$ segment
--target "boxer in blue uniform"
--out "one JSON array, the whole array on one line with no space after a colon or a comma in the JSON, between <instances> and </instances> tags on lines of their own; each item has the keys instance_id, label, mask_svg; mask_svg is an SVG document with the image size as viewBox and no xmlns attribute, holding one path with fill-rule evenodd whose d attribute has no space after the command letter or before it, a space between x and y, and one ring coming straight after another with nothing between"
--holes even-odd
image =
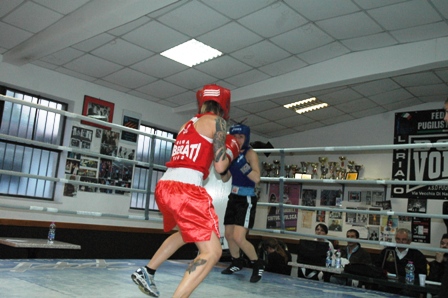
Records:
<instances>
[{"instance_id":1,"label":"boxer in blue uniform","mask_svg":"<svg viewBox=\"0 0 448 298\"><path fill-rule=\"evenodd\" d=\"M250 282L257 282L261 279L264 269L263 261L258 260L258 256L254 247L246 238L248 229L253 228L255 217L256 207L258 198L255 194L255 185L260 182L260 172L258 156L249 144L250 138L250 128L243 124L237 124L230 127L229 134L235 137L241 149L239 155L231 164L227 172L221 174L224 182L232 178L232 188L227 205L224 219L225 233L225 237L228 243L232 261L228 268L222 271L222 274L231 274L241 270L244 266L244 262L240 256L240 248L250 260L253 270Z\"/></svg>"}]
</instances>

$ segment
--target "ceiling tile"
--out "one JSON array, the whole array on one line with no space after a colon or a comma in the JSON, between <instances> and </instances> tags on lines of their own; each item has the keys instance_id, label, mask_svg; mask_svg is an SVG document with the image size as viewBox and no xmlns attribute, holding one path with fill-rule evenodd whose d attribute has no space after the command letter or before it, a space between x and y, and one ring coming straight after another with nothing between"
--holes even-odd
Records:
<instances>
[{"instance_id":1,"label":"ceiling tile","mask_svg":"<svg viewBox=\"0 0 448 298\"><path fill-rule=\"evenodd\" d=\"M196 1L191 1L186 4L158 18L160 22L185 34L192 37L196 37L221 26L230 21L227 17L215 11L201 3Z\"/></svg>"},{"instance_id":2,"label":"ceiling tile","mask_svg":"<svg viewBox=\"0 0 448 298\"><path fill-rule=\"evenodd\" d=\"M337 39L346 39L351 38L378 33L383 31L381 27L376 24L366 13L362 12L358 12L352 14L329 19L316 22L316 25L333 37Z\"/></svg>"},{"instance_id":3,"label":"ceiling tile","mask_svg":"<svg viewBox=\"0 0 448 298\"><path fill-rule=\"evenodd\" d=\"M295 114L291 117L284 118L276 121L276 123L289 128L298 126L311 123L316 121L307 117L306 118L306 114L301 114L293 113Z\"/></svg>"},{"instance_id":4,"label":"ceiling tile","mask_svg":"<svg viewBox=\"0 0 448 298\"><path fill-rule=\"evenodd\" d=\"M377 0L373 1L369 0L354 0L355 3L364 9L369 9L381 7L385 6L389 6L397 3L409 1L410 0Z\"/></svg>"},{"instance_id":5,"label":"ceiling tile","mask_svg":"<svg viewBox=\"0 0 448 298\"><path fill-rule=\"evenodd\" d=\"M142 87L138 88L137 91L147 94L152 95L150 96L155 97L161 99L169 98L187 91L186 89L173 84L162 80L157 80L159 81L154 82Z\"/></svg>"},{"instance_id":6,"label":"ceiling tile","mask_svg":"<svg viewBox=\"0 0 448 298\"><path fill-rule=\"evenodd\" d=\"M353 89L365 96L369 96L391 90L398 89L400 86L391 80L389 79L379 79L381 80L372 81L355 85L352 86L352 90Z\"/></svg>"},{"instance_id":7,"label":"ceiling tile","mask_svg":"<svg viewBox=\"0 0 448 298\"><path fill-rule=\"evenodd\" d=\"M299 54L298 57L308 63L313 64L325 61L348 53L349 51L348 49L338 42L334 42L332 43L307 52Z\"/></svg>"},{"instance_id":8,"label":"ceiling tile","mask_svg":"<svg viewBox=\"0 0 448 298\"><path fill-rule=\"evenodd\" d=\"M7 23L30 32L36 33L49 26L59 20L63 15L61 14L34 3L30 1L26 1L25 3L9 14L2 19L3 22Z\"/></svg>"},{"instance_id":9,"label":"ceiling tile","mask_svg":"<svg viewBox=\"0 0 448 298\"><path fill-rule=\"evenodd\" d=\"M433 1L431 2L440 12L447 20L448 16L448 2L446 1L441 0L437 1Z\"/></svg>"},{"instance_id":10,"label":"ceiling tile","mask_svg":"<svg viewBox=\"0 0 448 298\"><path fill-rule=\"evenodd\" d=\"M91 76L75 71L63 67L59 67L54 71L76 78L86 81L91 82L95 81L96 79L95 77Z\"/></svg>"},{"instance_id":11,"label":"ceiling tile","mask_svg":"<svg viewBox=\"0 0 448 298\"><path fill-rule=\"evenodd\" d=\"M370 100L365 98L361 98L361 99L352 100L341 104L335 105L334 107L345 113L351 113L357 111L363 110L374 107L377 105L372 101Z\"/></svg>"},{"instance_id":12,"label":"ceiling tile","mask_svg":"<svg viewBox=\"0 0 448 298\"><path fill-rule=\"evenodd\" d=\"M260 132L260 134L263 134L273 132L277 132L282 130L286 128L285 127L275 123L272 122L264 124L258 125L256 125L251 127L251 130L256 132Z\"/></svg>"},{"instance_id":13,"label":"ceiling tile","mask_svg":"<svg viewBox=\"0 0 448 298\"><path fill-rule=\"evenodd\" d=\"M394 90L375 95L371 96L370 99L374 102L378 104L383 106L389 104L393 102L400 101L413 98L414 96L404 89L396 89Z\"/></svg>"},{"instance_id":14,"label":"ceiling tile","mask_svg":"<svg viewBox=\"0 0 448 298\"><path fill-rule=\"evenodd\" d=\"M208 0L204 3L212 8L219 11L225 15L233 19L238 19L245 15L249 14L269 5L272 3L277 2L277 0L262 0L264 1L256 0L243 0L245 1L237 0L228 0L224 1L220 0Z\"/></svg>"},{"instance_id":15,"label":"ceiling tile","mask_svg":"<svg viewBox=\"0 0 448 298\"><path fill-rule=\"evenodd\" d=\"M398 83L400 85L406 87L415 86L426 85L430 85L436 83L442 83L442 80L437 77L433 72L421 72L423 73L418 73L405 75L394 77L394 81Z\"/></svg>"},{"instance_id":16,"label":"ceiling tile","mask_svg":"<svg viewBox=\"0 0 448 298\"><path fill-rule=\"evenodd\" d=\"M331 106L328 106L328 107L320 109L307 113L306 114L307 117L312 119L315 120L320 120L327 119L333 117L340 116L344 113L339 110Z\"/></svg>"},{"instance_id":17,"label":"ceiling tile","mask_svg":"<svg viewBox=\"0 0 448 298\"><path fill-rule=\"evenodd\" d=\"M448 32L448 26L445 20L441 22L426 25L409 28L393 31L390 34L396 38L399 42L404 43L417 41L437 38L447 36Z\"/></svg>"},{"instance_id":18,"label":"ceiling tile","mask_svg":"<svg viewBox=\"0 0 448 298\"><path fill-rule=\"evenodd\" d=\"M379 23L383 27L387 30L394 30L426 24L433 22L437 22L442 20L440 17L428 1L413 0L397 4L369 10L369 15Z\"/></svg>"},{"instance_id":19,"label":"ceiling tile","mask_svg":"<svg viewBox=\"0 0 448 298\"><path fill-rule=\"evenodd\" d=\"M237 60L230 56L225 55L217 58L212 61L208 61L204 63L197 65L195 68L216 78L223 79L248 71L252 68L251 67Z\"/></svg>"},{"instance_id":20,"label":"ceiling tile","mask_svg":"<svg viewBox=\"0 0 448 298\"><path fill-rule=\"evenodd\" d=\"M326 125L331 125L344 122L350 121L355 119L356 118L348 114L345 114L340 116L334 117L332 117L327 119L323 119L320 121Z\"/></svg>"},{"instance_id":21,"label":"ceiling tile","mask_svg":"<svg viewBox=\"0 0 448 298\"><path fill-rule=\"evenodd\" d=\"M238 104L234 105L237 106L239 110L240 109L247 111L251 113L257 113L261 111L271 110L271 109L279 107L279 105L274 103L270 101L261 101L261 102L245 104Z\"/></svg>"},{"instance_id":22,"label":"ceiling tile","mask_svg":"<svg viewBox=\"0 0 448 298\"><path fill-rule=\"evenodd\" d=\"M185 70L189 68L188 66L179 63L160 55L156 55L137 63L131 66L131 68L147 74L156 77L163 78Z\"/></svg>"},{"instance_id":23,"label":"ceiling tile","mask_svg":"<svg viewBox=\"0 0 448 298\"><path fill-rule=\"evenodd\" d=\"M188 104L195 103L196 101L196 93L191 91L188 91L165 99L164 101L167 101L172 103L176 106L182 106Z\"/></svg>"},{"instance_id":24,"label":"ceiling tile","mask_svg":"<svg viewBox=\"0 0 448 298\"><path fill-rule=\"evenodd\" d=\"M366 36L359 37L343 40L340 42L348 48L353 51L361 51L365 50L385 47L390 46L397 44L397 41L388 33L377 33L379 34L374 34Z\"/></svg>"},{"instance_id":25,"label":"ceiling tile","mask_svg":"<svg viewBox=\"0 0 448 298\"><path fill-rule=\"evenodd\" d=\"M216 81L216 78L206 74L193 68L190 68L186 70L165 78L166 81L170 82L183 87L187 89L196 90L200 89L201 87L205 85Z\"/></svg>"},{"instance_id":26,"label":"ceiling tile","mask_svg":"<svg viewBox=\"0 0 448 298\"><path fill-rule=\"evenodd\" d=\"M280 60L292 55L272 43L268 41L263 41L256 44L245 48L235 52L230 55L234 57L239 60L252 66L257 67L263 66Z\"/></svg>"},{"instance_id":27,"label":"ceiling tile","mask_svg":"<svg viewBox=\"0 0 448 298\"><path fill-rule=\"evenodd\" d=\"M352 116L356 118L368 117L374 115L380 114L388 111L384 108L380 106L378 106L373 108L360 111L351 113Z\"/></svg>"},{"instance_id":28,"label":"ceiling tile","mask_svg":"<svg viewBox=\"0 0 448 298\"><path fill-rule=\"evenodd\" d=\"M259 70L269 75L274 77L277 76L293 71L297 70L306 66L308 64L296 57L292 56L273 63L260 67L259 66Z\"/></svg>"},{"instance_id":29,"label":"ceiling tile","mask_svg":"<svg viewBox=\"0 0 448 298\"><path fill-rule=\"evenodd\" d=\"M64 65L65 68L90 76L100 78L118 70L122 68L120 65L116 64L94 56L88 54L80 57Z\"/></svg>"},{"instance_id":30,"label":"ceiling tile","mask_svg":"<svg viewBox=\"0 0 448 298\"><path fill-rule=\"evenodd\" d=\"M240 87L253 84L254 83L265 80L265 79L269 78L269 76L255 69L226 79L230 84Z\"/></svg>"},{"instance_id":31,"label":"ceiling tile","mask_svg":"<svg viewBox=\"0 0 448 298\"><path fill-rule=\"evenodd\" d=\"M157 80L156 78L152 77L137 71L127 68L123 69L102 78L106 81L128 87L128 88L133 89L140 87Z\"/></svg>"},{"instance_id":32,"label":"ceiling tile","mask_svg":"<svg viewBox=\"0 0 448 298\"><path fill-rule=\"evenodd\" d=\"M283 106L278 107L263 111L256 113L261 117L266 118L266 119L275 121L286 118L298 115L293 111L289 109L284 108Z\"/></svg>"},{"instance_id":33,"label":"ceiling tile","mask_svg":"<svg viewBox=\"0 0 448 298\"><path fill-rule=\"evenodd\" d=\"M2 1L2 5L0 5L0 18L2 17L14 9L21 4L24 0L10 0L8 1Z\"/></svg>"},{"instance_id":34,"label":"ceiling tile","mask_svg":"<svg viewBox=\"0 0 448 298\"><path fill-rule=\"evenodd\" d=\"M56 65L62 65L68 62L81 56L84 55L84 52L77 50L73 48L67 48L62 50L55 53L49 55L45 57L41 58L42 61Z\"/></svg>"},{"instance_id":35,"label":"ceiling tile","mask_svg":"<svg viewBox=\"0 0 448 298\"><path fill-rule=\"evenodd\" d=\"M126 93L130 91L130 89L121 85L120 85L106 81L102 80L97 80L93 82L98 85L99 85L115 90L125 93Z\"/></svg>"},{"instance_id":36,"label":"ceiling tile","mask_svg":"<svg viewBox=\"0 0 448 298\"><path fill-rule=\"evenodd\" d=\"M280 47L288 51L293 54L301 53L318 47L324 45L331 43L334 39L313 24L310 23L295 29L271 38L271 41Z\"/></svg>"},{"instance_id":37,"label":"ceiling tile","mask_svg":"<svg viewBox=\"0 0 448 298\"><path fill-rule=\"evenodd\" d=\"M108 43L114 39L115 37L109 34L105 33L93 37L85 40L76 44L72 45L73 48L86 52L89 52L99 47Z\"/></svg>"},{"instance_id":38,"label":"ceiling tile","mask_svg":"<svg viewBox=\"0 0 448 298\"><path fill-rule=\"evenodd\" d=\"M164 51L180 44L189 40L189 37L174 30L156 21L153 21L136 29L122 36L123 39L147 49L148 49L156 53L160 53Z\"/></svg>"},{"instance_id":39,"label":"ceiling tile","mask_svg":"<svg viewBox=\"0 0 448 298\"><path fill-rule=\"evenodd\" d=\"M124 66L128 66L145 59L153 55L154 53L119 38L116 38L110 42L91 52L94 55L110 61L114 61L119 64Z\"/></svg>"},{"instance_id":40,"label":"ceiling tile","mask_svg":"<svg viewBox=\"0 0 448 298\"><path fill-rule=\"evenodd\" d=\"M338 16L349 14L360 10L358 7L350 1L342 0L321 1L311 0L285 0L285 3L290 6L303 16L309 20L314 21L331 18Z\"/></svg>"},{"instance_id":41,"label":"ceiling tile","mask_svg":"<svg viewBox=\"0 0 448 298\"><path fill-rule=\"evenodd\" d=\"M269 123L270 121L264 118L254 114L252 114L245 117L247 118L244 122L244 124L248 125L250 127L257 125ZM245 119L242 117L238 118L233 118L235 119L239 119L237 120L242 121Z\"/></svg>"},{"instance_id":42,"label":"ceiling tile","mask_svg":"<svg viewBox=\"0 0 448 298\"><path fill-rule=\"evenodd\" d=\"M33 0L33 1L50 9L58 12L65 15L68 14L82 6L90 0L63 1L45 0Z\"/></svg>"},{"instance_id":43,"label":"ceiling tile","mask_svg":"<svg viewBox=\"0 0 448 298\"><path fill-rule=\"evenodd\" d=\"M24 41L32 36L32 34L24 30L23 30L2 22L0 22L0 47L2 47L6 49L10 49L13 48Z\"/></svg>"},{"instance_id":44,"label":"ceiling tile","mask_svg":"<svg viewBox=\"0 0 448 298\"><path fill-rule=\"evenodd\" d=\"M298 27L306 23L308 21L305 19L292 9L281 2L276 2L276 3L251 14L240 19L239 18L239 23L262 36L268 38L285 32Z\"/></svg>"},{"instance_id":45,"label":"ceiling tile","mask_svg":"<svg viewBox=\"0 0 448 298\"><path fill-rule=\"evenodd\" d=\"M413 99L409 99L395 102L389 103L391 104L384 105L384 109L385 108L390 111L401 109L406 106L410 106L417 105L422 103L421 101L415 98L411 98Z\"/></svg>"},{"instance_id":46,"label":"ceiling tile","mask_svg":"<svg viewBox=\"0 0 448 298\"><path fill-rule=\"evenodd\" d=\"M150 22L150 18L146 16L143 16L133 21L120 26L108 31L109 34L116 36L121 36L134 30Z\"/></svg>"},{"instance_id":47,"label":"ceiling tile","mask_svg":"<svg viewBox=\"0 0 448 298\"><path fill-rule=\"evenodd\" d=\"M426 96L431 95L448 94L448 86L445 84L437 84L433 85L419 86L405 88L415 96Z\"/></svg>"},{"instance_id":48,"label":"ceiling tile","mask_svg":"<svg viewBox=\"0 0 448 298\"><path fill-rule=\"evenodd\" d=\"M362 97L358 92L352 89L348 88L343 88L341 89L335 90L332 92L320 95L317 96L318 99L329 104L330 105L335 105L351 101L358 99Z\"/></svg>"},{"instance_id":49,"label":"ceiling tile","mask_svg":"<svg viewBox=\"0 0 448 298\"><path fill-rule=\"evenodd\" d=\"M230 53L254 44L260 42L263 38L254 33L237 23L229 23L198 37L197 40L198 40L222 52Z\"/></svg>"}]
</instances>

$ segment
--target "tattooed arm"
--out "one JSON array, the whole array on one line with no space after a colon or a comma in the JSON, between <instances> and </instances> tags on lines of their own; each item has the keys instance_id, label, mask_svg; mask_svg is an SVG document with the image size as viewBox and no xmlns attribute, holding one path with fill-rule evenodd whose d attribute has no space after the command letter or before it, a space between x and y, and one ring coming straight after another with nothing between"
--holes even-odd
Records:
<instances>
[{"instance_id":1,"label":"tattooed arm","mask_svg":"<svg viewBox=\"0 0 448 298\"><path fill-rule=\"evenodd\" d=\"M213 137L213 143L214 165L215 169L218 173L222 173L226 171L230 163L225 153L226 153L225 141L227 132L226 131L226 123L224 119L220 117L216 117L216 123L215 128L216 130Z\"/></svg>"}]
</instances>

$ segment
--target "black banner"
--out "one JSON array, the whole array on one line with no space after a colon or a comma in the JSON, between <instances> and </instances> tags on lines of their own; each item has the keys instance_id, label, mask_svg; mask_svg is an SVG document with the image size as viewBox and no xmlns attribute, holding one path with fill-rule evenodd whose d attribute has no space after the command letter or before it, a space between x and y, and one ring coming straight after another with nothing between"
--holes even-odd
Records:
<instances>
[{"instance_id":1,"label":"black banner","mask_svg":"<svg viewBox=\"0 0 448 298\"><path fill-rule=\"evenodd\" d=\"M401 144L430 143L447 142L447 147L430 148L420 149L409 149L393 150L392 180L431 181L446 181L448 177L448 129L443 119L445 114L444 110L427 110L423 111L398 113L395 114L394 144ZM391 185L391 198L413 198L436 199L448 199L448 185Z\"/></svg>"}]
</instances>

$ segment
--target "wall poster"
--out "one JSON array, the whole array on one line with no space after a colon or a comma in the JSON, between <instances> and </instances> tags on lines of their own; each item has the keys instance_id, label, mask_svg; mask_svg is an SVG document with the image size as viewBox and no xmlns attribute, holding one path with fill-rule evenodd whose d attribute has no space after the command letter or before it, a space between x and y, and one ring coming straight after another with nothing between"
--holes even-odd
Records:
<instances>
[{"instance_id":1,"label":"wall poster","mask_svg":"<svg viewBox=\"0 0 448 298\"><path fill-rule=\"evenodd\" d=\"M284 184L283 204L299 205L300 185L296 184ZM284 214L285 230L292 231L297 231L297 225L298 209L288 208L283 208ZM267 228L280 228L280 211L278 207L273 206L269 208L267 219ZM269 183L269 203L279 203L279 196L280 192L278 183Z\"/></svg>"},{"instance_id":2,"label":"wall poster","mask_svg":"<svg viewBox=\"0 0 448 298\"><path fill-rule=\"evenodd\" d=\"M393 155L392 178L394 180L439 181L448 179L448 143L447 147L443 147L419 149L406 149L394 150ZM428 110L420 111L395 113L394 144L400 144L432 143L443 142L448 142L447 127L443 119L445 114L444 110ZM413 198L436 199L448 199L448 185L391 185L391 198Z\"/></svg>"}]
</instances>

